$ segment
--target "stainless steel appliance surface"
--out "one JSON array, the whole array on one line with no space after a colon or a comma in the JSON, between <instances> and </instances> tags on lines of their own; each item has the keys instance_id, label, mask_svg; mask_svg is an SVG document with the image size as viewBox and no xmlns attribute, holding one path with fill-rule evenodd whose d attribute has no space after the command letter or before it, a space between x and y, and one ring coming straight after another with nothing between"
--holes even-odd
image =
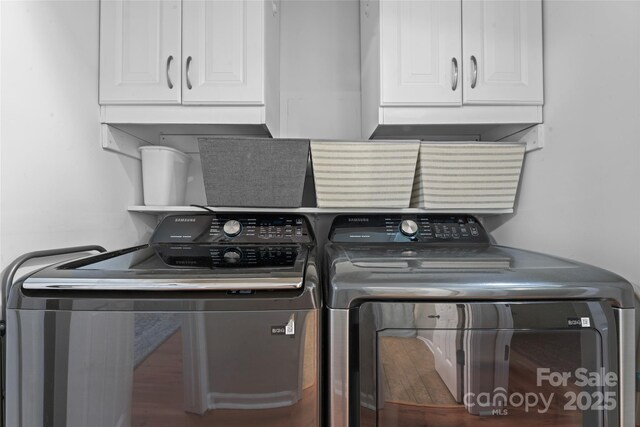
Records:
<instances>
[{"instance_id":1,"label":"stainless steel appliance surface","mask_svg":"<svg viewBox=\"0 0 640 427\"><path fill-rule=\"evenodd\" d=\"M6 425L35 427L112 426L317 426L320 422L320 311L321 303L314 236L306 219L299 215L218 213L168 216L157 226L149 244L60 263L40 270L16 281L10 289L6 313Z\"/></svg>"},{"instance_id":2,"label":"stainless steel appliance surface","mask_svg":"<svg viewBox=\"0 0 640 427\"><path fill-rule=\"evenodd\" d=\"M328 315L327 397L330 426L436 427L489 425L602 426L634 426L635 318L633 287L619 276L592 266L537 253L497 245L474 216L462 215L387 215L337 216L331 228L324 256L325 297Z\"/></svg>"}]
</instances>

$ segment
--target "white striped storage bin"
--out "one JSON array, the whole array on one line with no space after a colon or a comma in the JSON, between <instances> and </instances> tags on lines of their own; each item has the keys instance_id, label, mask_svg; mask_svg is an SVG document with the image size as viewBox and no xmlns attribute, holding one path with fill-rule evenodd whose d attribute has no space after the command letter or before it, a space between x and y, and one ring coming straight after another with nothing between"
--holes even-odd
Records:
<instances>
[{"instance_id":1,"label":"white striped storage bin","mask_svg":"<svg viewBox=\"0 0 640 427\"><path fill-rule=\"evenodd\" d=\"M416 141L375 141L367 142L311 141L311 151L318 208L367 208L371 207L388 208L404 208L409 207L413 182L420 143Z\"/></svg>"},{"instance_id":2,"label":"white striped storage bin","mask_svg":"<svg viewBox=\"0 0 640 427\"><path fill-rule=\"evenodd\" d=\"M513 143L503 143L453 142L443 143L421 142L411 203L412 207L455 212L490 209L501 210L513 209L525 152L525 144Z\"/></svg>"}]
</instances>

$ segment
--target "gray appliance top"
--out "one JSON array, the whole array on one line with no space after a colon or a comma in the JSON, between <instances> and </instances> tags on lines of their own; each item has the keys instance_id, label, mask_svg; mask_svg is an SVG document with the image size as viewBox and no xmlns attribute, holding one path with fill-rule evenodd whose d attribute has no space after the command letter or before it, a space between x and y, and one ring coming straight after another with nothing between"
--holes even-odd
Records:
<instances>
[{"instance_id":1,"label":"gray appliance top","mask_svg":"<svg viewBox=\"0 0 640 427\"><path fill-rule=\"evenodd\" d=\"M293 289L302 287L309 248L304 246L275 245L271 246L222 246L177 244L173 245L145 245L102 254L54 265L39 271L24 280L22 287L31 290L40 290L44 289L98 291L107 290L132 291L237 290L273 289Z\"/></svg>"},{"instance_id":2,"label":"gray appliance top","mask_svg":"<svg viewBox=\"0 0 640 427\"><path fill-rule=\"evenodd\" d=\"M59 264L33 274L24 281L23 287L30 290L43 289L96 291L101 290L122 290L137 291L289 289L302 287L309 248L313 241L313 237L305 217L292 215L256 214L251 215L211 214L175 215L165 217L153 233L149 244Z\"/></svg>"},{"instance_id":3,"label":"gray appliance top","mask_svg":"<svg viewBox=\"0 0 640 427\"><path fill-rule=\"evenodd\" d=\"M633 309L635 301L633 287L621 277L605 270L584 264L538 253L494 245L490 237L475 218L465 215L404 215L392 217L378 215L337 217L330 232L330 243L325 247L326 301L329 308L345 309L357 306L366 301L390 300L395 301L435 300L446 301L475 300L503 301L534 300L608 300L614 306Z\"/></svg>"},{"instance_id":4,"label":"gray appliance top","mask_svg":"<svg viewBox=\"0 0 640 427\"><path fill-rule=\"evenodd\" d=\"M138 310L148 302L149 309L154 310L166 304L165 309L186 310L219 304L210 301L223 301L219 308L249 307L246 302L254 299L253 305L263 305L275 309L280 305L291 308L314 307L319 306L314 239L306 218L297 215L255 214L200 214L167 216L158 226L148 244L59 263L39 270L21 279L11 289L8 308L43 308L47 301L66 301L77 310L79 306L110 309L128 307L127 301L136 301L135 305ZM282 300L282 304L265 304L275 298Z\"/></svg>"}]
</instances>

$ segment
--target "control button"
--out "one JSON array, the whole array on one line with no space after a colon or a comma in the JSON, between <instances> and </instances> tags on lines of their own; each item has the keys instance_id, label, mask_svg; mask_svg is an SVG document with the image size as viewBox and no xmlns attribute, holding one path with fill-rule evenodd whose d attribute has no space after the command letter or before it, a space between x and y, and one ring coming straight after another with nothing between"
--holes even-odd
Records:
<instances>
[{"instance_id":1,"label":"control button","mask_svg":"<svg viewBox=\"0 0 640 427\"><path fill-rule=\"evenodd\" d=\"M223 229L224 233L229 237L234 237L240 234L242 230L242 226L240 222L236 220L229 220L224 224Z\"/></svg>"},{"instance_id":2,"label":"control button","mask_svg":"<svg viewBox=\"0 0 640 427\"><path fill-rule=\"evenodd\" d=\"M403 220L400 225L400 229L401 233L407 236L414 236L417 234L418 230L418 226L415 221L411 220Z\"/></svg>"},{"instance_id":3,"label":"control button","mask_svg":"<svg viewBox=\"0 0 640 427\"><path fill-rule=\"evenodd\" d=\"M479 235L479 231L478 231L477 227L473 226L470 226L470 229L472 236L477 236Z\"/></svg>"},{"instance_id":4,"label":"control button","mask_svg":"<svg viewBox=\"0 0 640 427\"><path fill-rule=\"evenodd\" d=\"M226 250L223 255L224 262L228 264L236 264L240 262L242 258L242 254L240 250L238 249L232 248Z\"/></svg>"}]
</instances>

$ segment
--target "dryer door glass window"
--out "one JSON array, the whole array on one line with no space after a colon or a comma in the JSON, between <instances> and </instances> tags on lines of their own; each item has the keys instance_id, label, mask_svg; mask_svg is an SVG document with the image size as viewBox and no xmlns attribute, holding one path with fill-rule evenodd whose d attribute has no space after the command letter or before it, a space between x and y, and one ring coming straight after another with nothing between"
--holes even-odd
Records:
<instances>
[{"instance_id":1,"label":"dryer door glass window","mask_svg":"<svg viewBox=\"0 0 640 427\"><path fill-rule=\"evenodd\" d=\"M380 304L375 309L379 329L368 340L363 334L360 338L361 347L360 426L374 425L388 427L432 426L436 427L490 425L495 426L532 425L577 426L603 426L617 418L617 369L601 333L597 328L586 326L558 328L529 328L523 322L525 317L541 315L531 307L485 304ZM403 324L413 328L385 327ZM569 322L573 321L575 312L569 316ZM588 319L591 325L593 317L587 314ZM432 323L432 328L420 327Z\"/></svg>"}]
</instances>

